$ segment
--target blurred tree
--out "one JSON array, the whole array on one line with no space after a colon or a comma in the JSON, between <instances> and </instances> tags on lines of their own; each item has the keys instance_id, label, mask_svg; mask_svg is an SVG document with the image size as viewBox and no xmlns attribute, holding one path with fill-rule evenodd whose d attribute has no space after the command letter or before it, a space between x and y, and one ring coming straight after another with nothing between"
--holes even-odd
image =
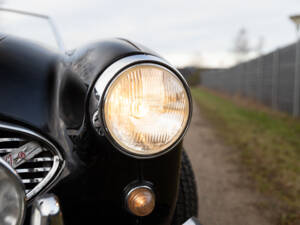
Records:
<instances>
[{"instance_id":1,"label":"blurred tree","mask_svg":"<svg viewBox=\"0 0 300 225\"><path fill-rule=\"evenodd\" d=\"M235 55L237 63L238 63L242 62L246 60L248 55L251 50L249 43L248 34L245 28L241 28L238 32L234 41L234 44L233 51Z\"/></svg>"}]
</instances>

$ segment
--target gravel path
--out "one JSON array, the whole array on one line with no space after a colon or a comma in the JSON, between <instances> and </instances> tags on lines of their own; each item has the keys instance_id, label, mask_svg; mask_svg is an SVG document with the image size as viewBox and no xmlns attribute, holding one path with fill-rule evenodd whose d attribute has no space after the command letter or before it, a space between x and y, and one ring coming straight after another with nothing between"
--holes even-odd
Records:
<instances>
[{"instance_id":1,"label":"gravel path","mask_svg":"<svg viewBox=\"0 0 300 225\"><path fill-rule=\"evenodd\" d=\"M187 152L191 160L195 174L197 185L199 200L199 211L198 216L203 225L267 225L272 223L267 221L259 211L257 206L261 199L260 195L249 188L249 183L240 170L236 162L237 158L237 153L233 150L223 145L221 141L217 139L210 124L202 117L198 106L194 104L194 109L192 122L188 132L185 138L184 145Z\"/></svg>"}]
</instances>

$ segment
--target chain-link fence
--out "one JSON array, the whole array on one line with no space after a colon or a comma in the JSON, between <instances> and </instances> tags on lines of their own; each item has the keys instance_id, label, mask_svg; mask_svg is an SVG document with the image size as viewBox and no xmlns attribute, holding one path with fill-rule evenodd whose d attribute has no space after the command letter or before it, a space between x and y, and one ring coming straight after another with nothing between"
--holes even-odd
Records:
<instances>
[{"instance_id":1,"label":"chain-link fence","mask_svg":"<svg viewBox=\"0 0 300 225\"><path fill-rule=\"evenodd\" d=\"M201 74L201 84L206 87L229 93L233 95L237 94L254 99L275 109L287 112L299 117L299 106L300 102L299 89L300 88L299 79L295 79L299 74L295 77L296 59L296 43L283 48L279 49L271 53L241 64L236 65L232 68L205 72ZM300 57L298 56L297 64L300 65ZM298 48L300 48L300 43L298 43Z\"/></svg>"}]
</instances>

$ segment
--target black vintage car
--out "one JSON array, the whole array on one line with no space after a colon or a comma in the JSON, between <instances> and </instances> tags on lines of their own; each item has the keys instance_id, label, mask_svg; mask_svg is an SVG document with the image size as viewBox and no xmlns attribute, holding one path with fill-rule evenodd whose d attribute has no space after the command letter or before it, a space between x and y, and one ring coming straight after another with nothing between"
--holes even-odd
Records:
<instances>
[{"instance_id":1,"label":"black vintage car","mask_svg":"<svg viewBox=\"0 0 300 225\"><path fill-rule=\"evenodd\" d=\"M192 112L191 96L188 86L180 73L164 59L155 53L143 46L125 39L113 39L96 42L77 49L66 54L58 53L26 40L6 34L0 34L0 41L0 225L42 225L137 224L144 225L197 224L193 219L186 222L190 217L197 216L197 197L193 172L188 158L182 146L183 137L187 130Z\"/></svg>"}]
</instances>

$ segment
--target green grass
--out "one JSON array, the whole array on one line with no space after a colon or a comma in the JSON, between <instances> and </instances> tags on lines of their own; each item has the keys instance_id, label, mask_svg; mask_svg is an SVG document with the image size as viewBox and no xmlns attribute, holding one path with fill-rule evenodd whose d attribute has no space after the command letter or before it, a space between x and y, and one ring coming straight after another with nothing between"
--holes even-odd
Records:
<instances>
[{"instance_id":1,"label":"green grass","mask_svg":"<svg viewBox=\"0 0 300 225\"><path fill-rule=\"evenodd\" d=\"M273 211L277 219L277 224L288 225L300 224L300 121L290 116L251 106L247 106L202 88L192 88L192 94L194 99L200 107L202 113L215 127L217 132L223 139L226 143L239 151L242 166L253 181L255 185L268 199L272 199L273 204L268 205L269 211Z\"/></svg>"}]
</instances>

